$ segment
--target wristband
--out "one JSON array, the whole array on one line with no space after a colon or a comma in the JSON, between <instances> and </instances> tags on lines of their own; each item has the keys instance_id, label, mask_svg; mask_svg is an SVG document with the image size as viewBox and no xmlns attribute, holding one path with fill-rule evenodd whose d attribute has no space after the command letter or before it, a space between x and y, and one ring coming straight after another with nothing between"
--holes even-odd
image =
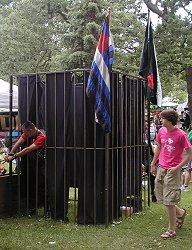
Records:
<instances>
[{"instance_id":1,"label":"wristband","mask_svg":"<svg viewBox=\"0 0 192 250\"><path fill-rule=\"evenodd\" d=\"M14 156L14 153L8 153L8 156Z\"/></svg>"},{"instance_id":2,"label":"wristband","mask_svg":"<svg viewBox=\"0 0 192 250\"><path fill-rule=\"evenodd\" d=\"M13 157L13 160L17 158L16 154L15 154L11 157Z\"/></svg>"}]
</instances>

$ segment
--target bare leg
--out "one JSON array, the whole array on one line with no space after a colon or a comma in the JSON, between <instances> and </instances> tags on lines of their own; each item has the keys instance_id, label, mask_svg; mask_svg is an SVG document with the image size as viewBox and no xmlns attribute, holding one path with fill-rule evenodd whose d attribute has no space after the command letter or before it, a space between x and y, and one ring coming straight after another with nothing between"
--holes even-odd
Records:
<instances>
[{"instance_id":1,"label":"bare leg","mask_svg":"<svg viewBox=\"0 0 192 250\"><path fill-rule=\"evenodd\" d=\"M184 222L185 217L186 213L186 210L184 208L182 209L177 206L176 207L176 226L177 228L181 228Z\"/></svg>"},{"instance_id":2,"label":"bare leg","mask_svg":"<svg viewBox=\"0 0 192 250\"><path fill-rule=\"evenodd\" d=\"M178 217L182 217L185 212L184 210L180 208L176 205L175 204L176 212L176 216Z\"/></svg>"},{"instance_id":3,"label":"bare leg","mask_svg":"<svg viewBox=\"0 0 192 250\"><path fill-rule=\"evenodd\" d=\"M166 208L167 208L169 223L168 227L168 231L173 232L175 232L175 228L176 216L176 206L174 205L167 205Z\"/></svg>"},{"instance_id":4,"label":"bare leg","mask_svg":"<svg viewBox=\"0 0 192 250\"><path fill-rule=\"evenodd\" d=\"M188 186L191 179L191 171L186 171L185 176L185 178L184 185Z\"/></svg>"}]
</instances>

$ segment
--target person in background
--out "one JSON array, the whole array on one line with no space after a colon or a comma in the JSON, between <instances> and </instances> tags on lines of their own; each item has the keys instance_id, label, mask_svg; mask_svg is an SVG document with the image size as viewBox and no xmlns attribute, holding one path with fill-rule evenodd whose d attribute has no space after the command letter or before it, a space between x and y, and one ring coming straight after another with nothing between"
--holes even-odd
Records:
<instances>
[{"instance_id":1,"label":"person in background","mask_svg":"<svg viewBox=\"0 0 192 250\"><path fill-rule=\"evenodd\" d=\"M187 110L185 110L184 115L184 120L182 125L182 129L184 130L188 130L190 125L190 118Z\"/></svg>"},{"instance_id":2,"label":"person in background","mask_svg":"<svg viewBox=\"0 0 192 250\"><path fill-rule=\"evenodd\" d=\"M150 120L150 139L153 143L154 142L156 135L156 126L153 120L153 117L151 117Z\"/></svg>"},{"instance_id":3,"label":"person in background","mask_svg":"<svg viewBox=\"0 0 192 250\"><path fill-rule=\"evenodd\" d=\"M21 166L21 198L27 199L26 198L28 195L29 203L29 215L36 214L36 202L38 198L38 206L44 205L45 197L45 147L46 135L42 132L30 121L26 121L22 126L22 132L23 132L21 136L12 148L8 155L5 159L8 163L16 159L22 157ZM27 172L27 157L24 156L28 156L29 160L29 167ZM28 143L21 151L17 150L22 146ZM36 197L36 190L38 187L38 197ZM38 169L36 169L37 158L38 160ZM28 194L26 193L28 188ZM38 178L35 176L38 175Z\"/></svg>"},{"instance_id":4,"label":"person in background","mask_svg":"<svg viewBox=\"0 0 192 250\"><path fill-rule=\"evenodd\" d=\"M191 144L187 136L184 131L176 127L178 119L178 113L172 109L168 109L161 112L162 126L159 131L156 138L157 145L155 151L154 157L151 163L151 173L155 176L156 174L155 183L155 192L158 203L163 203L167 209L168 217L168 229L160 236L165 239L176 236L175 228L178 227L178 228L182 227L185 218L186 210L177 206L177 205L181 198L181 191L180 187L181 177L181 168L185 165L192 160L192 151ZM183 157L184 149L186 153L185 157ZM156 164L159 160L158 168Z\"/></svg>"},{"instance_id":5,"label":"person in background","mask_svg":"<svg viewBox=\"0 0 192 250\"><path fill-rule=\"evenodd\" d=\"M158 114L155 119L156 130L156 134L157 134L159 130L162 126L161 122L160 117Z\"/></svg>"},{"instance_id":6,"label":"person in background","mask_svg":"<svg viewBox=\"0 0 192 250\"><path fill-rule=\"evenodd\" d=\"M148 141L147 131L148 129L148 123L146 119L145 122L145 142L146 150L145 155L146 153L146 159L150 158L149 159L149 161L146 161L146 166L143 164L145 171L146 169L146 174L147 174L151 175L149 176L150 180L151 196L151 200L152 202L156 202L157 201L156 198L154 190L155 186L155 177L151 174L150 169L150 164L153 158L154 154L154 145L150 142L152 141ZM148 152L149 149L149 157L147 156Z\"/></svg>"},{"instance_id":7,"label":"person in background","mask_svg":"<svg viewBox=\"0 0 192 250\"><path fill-rule=\"evenodd\" d=\"M181 188L181 190L185 192L189 191L189 183L191 179L192 163L192 161L191 161L187 164L184 178L184 183ZM192 145L192 130L191 130L188 135L188 137Z\"/></svg>"}]
</instances>

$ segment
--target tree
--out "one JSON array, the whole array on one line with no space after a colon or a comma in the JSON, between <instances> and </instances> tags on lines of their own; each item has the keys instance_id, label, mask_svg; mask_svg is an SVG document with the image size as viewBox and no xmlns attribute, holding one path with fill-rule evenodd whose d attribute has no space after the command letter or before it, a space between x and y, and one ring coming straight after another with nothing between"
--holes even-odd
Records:
<instances>
[{"instance_id":1,"label":"tree","mask_svg":"<svg viewBox=\"0 0 192 250\"><path fill-rule=\"evenodd\" d=\"M53 57L53 62L57 61L57 67L62 67L63 69L84 68L90 68L90 64L94 54L97 43L98 38L101 30L101 26L105 16L106 12L104 12L105 5L104 1L97 0L93 1L75 1L71 4L68 17L68 22L66 26L65 32L61 35L60 40L60 44L62 47L61 53L54 58ZM56 14L54 11L53 9L53 13Z\"/></svg>"},{"instance_id":2,"label":"tree","mask_svg":"<svg viewBox=\"0 0 192 250\"><path fill-rule=\"evenodd\" d=\"M56 40L53 35L54 31L53 27L49 23L49 19L45 17L47 17L47 9L43 9L44 5L38 5L39 1L33 0L29 0L24 3L19 1L12 5L0 8L0 47L1 55L0 59L1 69L1 77L8 78L9 75L14 74L28 72L34 72L44 70L48 70L52 54L56 49Z\"/></svg>"},{"instance_id":3,"label":"tree","mask_svg":"<svg viewBox=\"0 0 192 250\"><path fill-rule=\"evenodd\" d=\"M89 68L93 58L103 23L108 11L108 6L111 6L112 11L111 20L111 30L114 38L115 48L115 60L113 68L121 71L128 72L132 74L136 74L138 70L139 59L140 57L140 52L139 48L143 41L144 27L140 21L139 16L133 13L133 1L123 1L117 3L101 0L90 1L88 0L82 1L75 1L69 13L69 17L66 31L61 38L61 46L66 49L61 50L60 56L57 54L53 59L53 65L62 66L63 69L80 68Z\"/></svg>"},{"instance_id":4,"label":"tree","mask_svg":"<svg viewBox=\"0 0 192 250\"><path fill-rule=\"evenodd\" d=\"M115 46L115 59L113 68L137 76L145 28L144 20L146 21L147 14L141 12L141 6L142 0L121 0L117 2L102 0L96 0L92 1L86 0L81 1L77 0L73 1L67 0L18 0L12 1L8 0L0 1L0 70L1 78L8 80L10 74L18 74L27 72L58 71L69 69L82 68L89 68L94 55L102 25L104 21L109 6L111 6L111 30L113 35ZM164 93L169 93L177 97L181 101L185 98L186 86L185 73L188 68L190 69L192 40L191 29L191 15L184 19L180 19L175 13L180 7L182 2L184 10L186 8L188 1L175 1L156 1L157 6L150 1L145 1L151 9L161 17L163 21L157 27L154 33L161 79Z\"/></svg>"},{"instance_id":5,"label":"tree","mask_svg":"<svg viewBox=\"0 0 192 250\"><path fill-rule=\"evenodd\" d=\"M89 68L93 58L101 30L109 5L112 9L111 22L111 30L114 35L114 39L116 50L114 69L127 72L131 74L137 74L140 55L140 48L143 42L144 26L140 21L140 16L135 14L136 10L133 0L121 1L114 3L114 1L98 0L91 1L87 0L80 1L58 0L44 0L40 1L34 0L15 0L14 2L6 1L0 7L0 50L1 54L0 61L1 67L0 71L1 77L7 80L10 74L15 74L27 72L58 71L67 69L82 68ZM140 9L138 4L138 10Z\"/></svg>"}]
</instances>

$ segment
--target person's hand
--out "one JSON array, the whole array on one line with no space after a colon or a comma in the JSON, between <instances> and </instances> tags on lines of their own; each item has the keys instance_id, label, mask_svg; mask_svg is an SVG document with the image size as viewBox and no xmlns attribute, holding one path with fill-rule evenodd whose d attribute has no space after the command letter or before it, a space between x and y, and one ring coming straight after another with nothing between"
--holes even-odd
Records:
<instances>
[{"instance_id":1,"label":"person's hand","mask_svg":"<svg viewBox=\"0 0 192 250\"><path fill-rule=\"evenodd\" d=\"M6 162L11 162L13 160L13 156L7 156L4 158Z\"/></svg>"},{"instance_id":2,"label":"person's hand","mask_svg":"<svg viewBox=\"0 0 192 250\"><path fill-rule=\"evenodd\" d=\"M151 166L151 174L154 176L156 176L156 167L157 169L156 163L153 163L152 161Z\"/></svg>"},{"instance_id":3,"label":"person's hand","mask_svg":"<svg viewBox=\"0 0 192 250\"><path fill-rule=\"evenodd\" d=\"M175 174L179 172L180 172L181 168L178 166L174 167L172 167L169 171L170 173Z\"/></svg>"}]
</instances>

